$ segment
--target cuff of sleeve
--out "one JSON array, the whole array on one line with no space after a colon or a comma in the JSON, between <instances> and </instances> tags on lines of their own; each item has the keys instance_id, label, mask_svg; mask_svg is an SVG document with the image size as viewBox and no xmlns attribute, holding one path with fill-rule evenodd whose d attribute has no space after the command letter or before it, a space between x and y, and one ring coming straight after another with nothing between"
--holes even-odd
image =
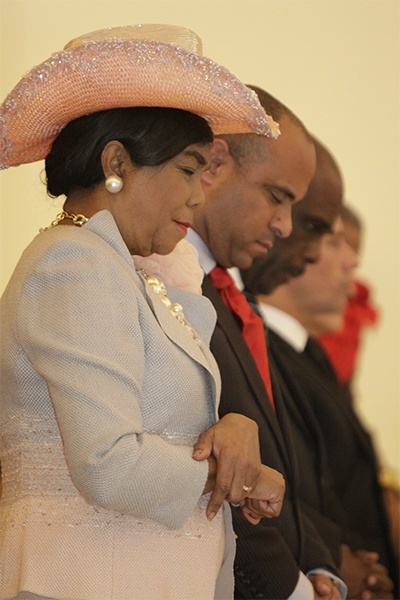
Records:
<instances>
[{"instance_id":1,"label":"cuff of sleeve","mask_svg":"<svg viewBox=\"0 0 400 600\"><path fill-rule=\"evenodd\" d=\"M347 586L342 579L335 575L330 571L320 568L322 569L314 569L306 573L308 578L310 575L323 574L330 578L338 588L342 598L342 600L346 599L348 590Z\"/></svg>"},{"instance_id":2,"label":"cuff of sleeve","mask_svg":"<svg viewBox=\"0 0 400 600\"><path fill-rule=\"evenodd\" d=\"M297 584L294 590L290 596L289 596L288 600L314 600L314 592L313 587L311 582L303 572L299 572L299 576Z\"/></svg>"}]
</instances>

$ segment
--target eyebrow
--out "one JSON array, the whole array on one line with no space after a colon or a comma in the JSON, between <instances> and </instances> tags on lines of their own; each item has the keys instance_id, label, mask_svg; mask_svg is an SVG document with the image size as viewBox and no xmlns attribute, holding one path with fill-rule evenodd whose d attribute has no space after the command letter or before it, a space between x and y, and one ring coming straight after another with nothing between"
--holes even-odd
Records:
<instances>
[{"instance_id":1,"label":"eyebrow","mask_svg":"<svg viewBox=\"0 0 400 600\"><path fill-rule=\"evenodd\" d=\"M315 216L311 214L312 215L305 215L304 218L307 221L320 228L320 230L325 230L324 233L333 233L333 228L332 230L333 225L327 220L319 216Z\"/></svg>"},{"instance_id":2,"label":"eyebrow","mask_svg":"<svg viewBox=\"0 0 400 600\"><path fill-rule=\"evenodd\" d=\"M182 153L183 155L195 158L201 166L204 166L209 163L207 162L202 154L194 150L184 150Z\"/></svg>"}]
</instances>

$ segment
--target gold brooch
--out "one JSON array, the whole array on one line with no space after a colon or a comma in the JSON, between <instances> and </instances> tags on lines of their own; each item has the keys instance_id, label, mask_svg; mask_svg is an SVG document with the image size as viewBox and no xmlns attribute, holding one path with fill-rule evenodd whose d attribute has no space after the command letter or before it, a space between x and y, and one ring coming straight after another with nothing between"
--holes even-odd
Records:
<instances>
[{"instance_id":1,"label":"gold brooch","mask_svg":"<svg viewBox=\"0 0 400 600\"><path fill-rule=\"evenodd\" d=\"M140 269L140 273L141 273L152 290L158 295L160 299L169 311L188 332L197 344L201 345L201 340L186 319L181 304L172 302L168 296L166 286L157 277L149 275L142 269Z\"/></svg>"}]
</instances>

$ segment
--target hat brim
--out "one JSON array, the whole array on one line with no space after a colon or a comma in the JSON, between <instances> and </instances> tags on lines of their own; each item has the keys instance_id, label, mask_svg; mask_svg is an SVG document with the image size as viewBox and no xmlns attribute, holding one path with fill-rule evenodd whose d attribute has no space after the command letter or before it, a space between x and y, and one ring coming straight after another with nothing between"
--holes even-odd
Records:
<instances>
[{"instance_id":1,"label":"hat brim","mask_svg":"<svg viewBox=\"0 0 400 600\"><path fill-rule=\"evenodd\" d=\"M48 154L55 139L68 122L81 116L102 110L120 107L151 106L178 108L192 112L206 119L215 134L228 133L254 133L276 137L279 132L278 126L263 110L256 95L227 70L211 60L170 44L153 41L133 40L89 42L53 55L46 61L31 70L12 91L0 107L0 169L44 159Z\"/></svg>"}]
</instances>

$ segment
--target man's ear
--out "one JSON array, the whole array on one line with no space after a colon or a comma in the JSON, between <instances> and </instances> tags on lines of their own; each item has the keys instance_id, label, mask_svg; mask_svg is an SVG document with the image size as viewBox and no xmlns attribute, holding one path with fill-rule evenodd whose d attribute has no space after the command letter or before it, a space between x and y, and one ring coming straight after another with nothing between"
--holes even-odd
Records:
<instances>
[{"instance_id":1,"label":"man's ear","mask_svg":"<svg viewBox=\"0 0 400 600\"><path fill-rule=\"evenodd\" d=\"M202 177L202 181L209 183L217 177L228 163L232 160L228 143L224 139L220 138L215 138L212 145L211 152L210 167L203 173Z\"/></svg>"}]
</instances>

